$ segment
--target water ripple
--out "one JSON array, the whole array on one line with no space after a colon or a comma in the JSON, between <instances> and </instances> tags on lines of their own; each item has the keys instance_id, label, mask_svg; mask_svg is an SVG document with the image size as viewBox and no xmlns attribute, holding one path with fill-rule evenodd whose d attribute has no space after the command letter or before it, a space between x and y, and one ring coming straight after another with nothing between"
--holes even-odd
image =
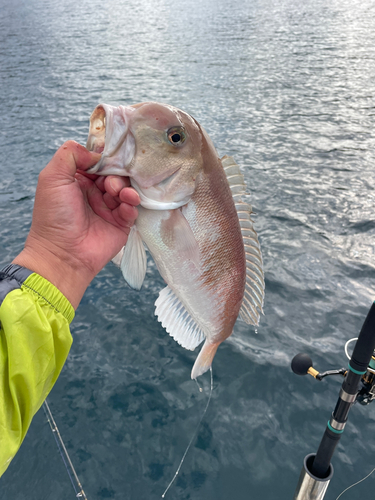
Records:
<instances>
[{"instance_id":1,"label":"water ripple","mask_svg":"<svg viewBox=\"0 0 375 500\"><path fill-rule=\"evenodd\" d=\"M319 383L293 376L288 363L298 351L307 351L321 370L345 365L343 342L357 334L375 293L374 218L375 13L374 3L344 0L238 2L217 0L187 1L174 6L164 0L115 1L6 0L1 3L0 30L0 77L2 116L1 136L3 156L0 185L1 264L9 263L20 250L29 229L37 176L59 145L71 138L85 144L90 113L97 103L130 104L145 100L167 101L191 113L209 132L220 154L232 154L244 170L263 253L266 282L265 314L256 330L238 321L233 336L218 350L214 365L215 388L209 411L171 494L181 499L246 499L291 498L304 455L315 451L339 390L336 382ZM51 407L89 498L158 498L172 477L202 411L207 393L199 394L189 376L196 354L181 349L166 333L153 315L153 304L164 283L151 262L141 294L126 288L118 270L110 264L94 281L83 299L72 328L75 344L51 396ZM2 480L3 497L8 499L53 498L67 498L71 488L42 415L37 415L21 450ZM363 463L372 463L371 412L355 410L334 460L335 477L330 486L332 498L338 495L344 478L353 482L361 476ZM369 494L364 483L358 490L358 497Z\"/></svg>"}]
</instances>

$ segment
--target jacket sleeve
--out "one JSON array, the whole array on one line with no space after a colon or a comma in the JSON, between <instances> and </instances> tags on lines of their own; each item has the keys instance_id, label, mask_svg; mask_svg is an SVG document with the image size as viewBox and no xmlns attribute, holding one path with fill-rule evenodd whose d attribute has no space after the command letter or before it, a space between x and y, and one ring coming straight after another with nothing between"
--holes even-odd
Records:
<instances>
[{"instance_id":1,"label":"jacket sleeve","mask_svg":"<svg viewBox=\"0 0 375 500\"><path fill-rule=\"evenodd\" d=\"M20 266L11 265L0 272L0 477L4 472L22 443L33 417L40 407L55 383L66 360L72 341L69 326L74 316L74 309L62 293L44 278Z\"/></svg>"}]
</instances>

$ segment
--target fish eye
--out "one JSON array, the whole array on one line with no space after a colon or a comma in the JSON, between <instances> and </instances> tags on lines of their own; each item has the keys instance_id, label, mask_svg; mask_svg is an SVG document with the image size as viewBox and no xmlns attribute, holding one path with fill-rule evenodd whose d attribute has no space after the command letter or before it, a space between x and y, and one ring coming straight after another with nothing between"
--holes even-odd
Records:
<instances>
[{"instance_id":1,"label":"fish eye","mask_svg":"<svg viewBox=\"0 0 375 500\"><path fill-rule=\"evenodd\" d=\"M167 136L170 143L176 146L178 146L182 144L186 139L186 135L184 129L181 127L174 127L170 129L169 129L167 133Z\"/></svg>"}]
</instances>

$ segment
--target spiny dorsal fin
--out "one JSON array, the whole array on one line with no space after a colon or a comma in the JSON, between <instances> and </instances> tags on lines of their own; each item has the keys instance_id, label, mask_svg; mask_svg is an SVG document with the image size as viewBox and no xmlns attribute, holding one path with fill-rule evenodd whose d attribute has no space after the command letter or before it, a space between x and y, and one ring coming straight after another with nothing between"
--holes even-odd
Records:
<instances>
[{"instance_id":1,"label":"spiny dorsal fin","mask_svg":"<svg viewBox=\"0 0 375 500\"><path fill-rule=\"evenodd\" d=\"M205 336L203 332L190 315L173 291L168 286L159 292L159 296L155 303L155 314L158 318L158 320L170 335L183 347L189 350L193 350L204 340Z\"/></svg>"},{"instance_id":2,"label":"spiny dorsal fin","mask_svg":"<svg viewBox=\"0 0 375 500\"><path fill-rule=\"evenodd\" d=\"M239 219L244 244L246 259L246 282L244 296L239 315L248 324L258 325L259 321L260 313L263 313L264 290L265 286L264 281L262 256L257 235L253 227L253 222L250 217L252 210L250 205L242 200L242 196L246 194L246 186L243 174L241 172L239 167L232 157L225 155L221 160L232 194Z\"/></svg>"}]
</instances>

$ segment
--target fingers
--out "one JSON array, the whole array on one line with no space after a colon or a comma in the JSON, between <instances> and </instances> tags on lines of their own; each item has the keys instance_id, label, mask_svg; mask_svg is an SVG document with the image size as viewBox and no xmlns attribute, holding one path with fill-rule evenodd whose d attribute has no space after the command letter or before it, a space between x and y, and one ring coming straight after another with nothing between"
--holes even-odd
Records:
<instances>
[{"instance_id":1,"label":"fingers","mask_svg":"<svg viewBox=\"0 0 375 500\"><path fill-rule=\"evenodd\" d=\"M119 194L119 198L122 203L127 203L131 205L135 206L139 205L141 200L140 199L139 194L132 188L125 188L121 190Z\"/></svg>"},{"instance_id":2,"label":"fingers","mask_svg":"<svg viewBox=\"0 0 375 500\"><path fill-rule=\"evenodd\" d=\"M130 187L130 181L128 177L111 176L107 176L106 178L105 176L104 186L106 191L114 197L117 197L122 189L127 188L125 187Z\"/></svg>"},{"instance_id":3,"label":"fingers","mask_svg":"<svg viewBox=\"0 0 375 500\"><path fill-rule=\"evenodd\" d=\"M122 228L128 228L132 226L138 215L138 211L133 205L133 203L123 202L120 198L128 199L138 204L139 198L137 193L131 188L125 187L120 190L120 196L113 197L110 193L101 191L98 186L98 182L93 182L84 175L77 173L75 177L84 193L87 201L94 213L106 221ZM122 183L117 185L116 189L111 191L114 193L124 185L124 181L120 179ZM129 182L126 180L125 185ZM129 191L129 194L125 194Z\"/></svg>"},{"instance_id":4,"label":"fingers","mask_svg":"<svg viewBox=\"0 0 375 500\"><path fill-rule=\"evenodd\" d=\"M140 199L138 193L134 189L130 187L130 181L128 177L112 176L99 176L95 181L96 185L103 193L107 193L119 202L129 203L134 206L140 205Z\"/></svg>"},{"instance_id":5,"label":"fingers","mask_svg":"<svg viewBox=\"0 0 375 500\"><path fill-rule=\"evenodd\" d=\"M130 187L130 181L128 177L111 176L107 176L103 180L99 179L95 182L102 191L107 193L119 203L126 203L131 205L136 206L140 204L140 198L138 194L134 189ZM106 196L106 200L110 200L108 196ZM112 202L112 206L109 208L115 208Z\"/></svg>"},{"instance_id":6,"label":"fingers","mask_svg":"<svg viewBox=\"0 0 375 500\"><path fill-rule=\"evenodd\" d=\"M138 194L131 188L123 188L120 192L120 196L113 197L107 191L103 195L103 200L108 208L112 211L112 215L115 221L119 226L124 227L131 227L134 223L138 215L138 211L134 205L138 203ZM135 197L133 193L137 194ZM124 198L124 202L121 198Z\"/></svg>"},{"instance_id":7,"label":"fingers","mask_svg":"<svg viewBox=\"0 0 375 500\"><path fill-rule=\"evenodd\" d=\"M123 177L110 175L108 176L97 176L95 181L97 186L103 193L107 192L114 197L118 197L119 193L122 189L130 186L130 181L128 177Z\"/></svg>"},{"instance_id":8,"label":"fingers","mask_svg":"<svg viewBox=\"0 0 375 500\"><path fill-rule=\"evenodd\" d=\"M140 201L138 193L132 188L126 187L129 183L129 178L112 177L106 179L105 187L108 187L108 191L103 194L103 199L109 209L113 210L113 215L117 223L123 226L131 227L138 215L138 210L134 207L139 204Z\"/></svg>"},{"instance_id":9,"label":"fingers","mask_svg":"<svg viewBox=\"0 0 375 500\"><path fill-rule=\"evenodd\" d=\"M66 142L60 147L44 170L44 175L52 175L57 179L65 178L70 181L72 181L77 170L86 170L97 163L100 159L101 155L96 153L90 152L87 149L76 142L71 140Z\"/></svg>"},{"instance_id":10,"label":"fingers","mask_svg":"<svg viewBox=\"0 0 375 500\"><path fill-rule=\"evenodd\" d=\"M115 220L121 227L131 227L134 223L138 215L138 210L134 206L124 203L122 203L112 212Z\"/></svg>"},{"instance_id":11,"label":"fingers","mask_svg":"<svg viewBox=\"0 0 375 500\"><path fill-rule=\"evenodd\" d=\"M120 202L118 198L115 198L110 195L110 194L105 192L104 194L103 192L103 199L109 209L113 210L119 206Z\"/></svg>"}]
</instances>

